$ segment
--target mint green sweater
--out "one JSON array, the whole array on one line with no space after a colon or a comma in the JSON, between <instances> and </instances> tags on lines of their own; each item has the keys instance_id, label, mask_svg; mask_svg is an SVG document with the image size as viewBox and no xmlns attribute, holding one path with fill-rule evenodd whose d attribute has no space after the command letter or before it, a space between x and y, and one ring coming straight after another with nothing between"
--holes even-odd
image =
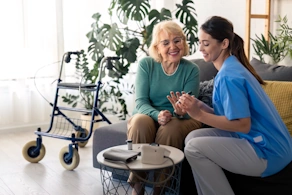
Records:
<instances>
[{"instance_id":1,"label":"mint green sweater","mask_svg":"<svg viewBox=\"0 0 292 195\"><path fill-rule=\"evenodd\" d=\"M164 73L161 63L156 62L155 60L150 57L145 57L140 61L138 65L135 86L135 93L136 97L135 102L136 105L133 114L139 113L148 115L157 121L158 115L161 110L169 110L172 114L174 110L166 96L170 95L170 91L179 92L185 91L186 92L192 91L192 95L198 98L199 90L199 69L197 65L185 59L181 59L180 63L177 70L173 75L169 76Z\"/></svg>"}]
</instances>

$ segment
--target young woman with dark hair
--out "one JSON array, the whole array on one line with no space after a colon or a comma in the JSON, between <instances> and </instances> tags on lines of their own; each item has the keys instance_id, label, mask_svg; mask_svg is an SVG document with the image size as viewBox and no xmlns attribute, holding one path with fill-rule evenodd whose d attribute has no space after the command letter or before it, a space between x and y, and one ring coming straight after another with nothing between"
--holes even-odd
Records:
<instances>
[{"instance_id":1,"label":"young woman with dark hair","mask_svg":"<svg viewBox=\"0 0 292 195\"><path fill-rule=\"evenodd\" d=\"M188 161L191 166L199 195L232 195L234 193L222 169L222 168L231 172L244 175L266 177L274 174L278 172L291 162L292 158L292 146L290 134L272 102L262 88L261 84L266 84L255 71L250 64L245 55L243 40L234 32L232 23L226 19L218 16L213 16L201 26L199 34L200 51L201 51L206 62L212 62L218 71L214 80L213 99L213 108L209 107L194 97L184 93L179 99L178 104L182 110L187 112L189 116L214 128L205 128L190 132L185 140L186 146L184 151Z\"/></svg>"}]
</instances>

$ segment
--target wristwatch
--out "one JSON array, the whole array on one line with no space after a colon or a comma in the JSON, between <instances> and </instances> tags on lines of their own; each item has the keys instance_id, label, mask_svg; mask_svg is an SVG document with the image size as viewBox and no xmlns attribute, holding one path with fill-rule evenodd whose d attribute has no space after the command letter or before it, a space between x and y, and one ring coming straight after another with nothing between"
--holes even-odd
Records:
<instances>
[{"instance_id":1,"label":"wristwatch","mask_svg":"<svg viewBox=\"0 0 292 195\"><path fill-rule=\"evenodd\" d=\"M173 115L174 116L178 118L181 119L185 118L184 117L184 115L178 115L174 110Z\"/></svg>"}]
</instances>

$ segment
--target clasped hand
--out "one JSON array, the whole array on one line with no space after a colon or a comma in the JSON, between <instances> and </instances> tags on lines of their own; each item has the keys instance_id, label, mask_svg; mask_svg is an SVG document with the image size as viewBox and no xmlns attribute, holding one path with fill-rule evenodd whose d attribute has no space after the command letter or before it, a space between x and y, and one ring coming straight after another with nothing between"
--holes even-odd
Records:
<instances>
[{"instance_id":1,"label":"clasped hand","mask_svg":"<svg viewBox=\"0 0 292 195\"><path fill-rule=\"evenodd\" d=\"M158 117L158 123L161 125L166 125L171 119L172 115L170 111L168 110L163 110L159 112Z\"/></svg>"}]
</instances>

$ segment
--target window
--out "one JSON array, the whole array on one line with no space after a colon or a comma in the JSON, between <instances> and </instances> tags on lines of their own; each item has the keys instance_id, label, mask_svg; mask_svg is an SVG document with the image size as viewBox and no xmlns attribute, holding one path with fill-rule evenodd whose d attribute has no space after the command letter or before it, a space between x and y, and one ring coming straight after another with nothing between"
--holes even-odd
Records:
<instances>
[{"instance_id":1,"label":"window","mask_svg":"<svg viewBox=\"0 0 292 195\"><path fill-rule=\"evenodd\" d=\"M41 1L37 0L15 0L11 1L2 1L0 7L0 22L2 26L0 40L1 63L0 80L0 130L5 129L36 125L49 123L49 116L52 110L50 105L43 99L45 98L51 102L53 101L55 94L55 84L52 82L58 78L60 61L63 54L67 51L74 51L87 48L88 42L86 34L90 29L92 14L98 12L103 13L107 11L108 3L92 0L67 0L59 1L45 0ZM70 69L70 67L65 68Z\"/></svg>"}]
</instances>

